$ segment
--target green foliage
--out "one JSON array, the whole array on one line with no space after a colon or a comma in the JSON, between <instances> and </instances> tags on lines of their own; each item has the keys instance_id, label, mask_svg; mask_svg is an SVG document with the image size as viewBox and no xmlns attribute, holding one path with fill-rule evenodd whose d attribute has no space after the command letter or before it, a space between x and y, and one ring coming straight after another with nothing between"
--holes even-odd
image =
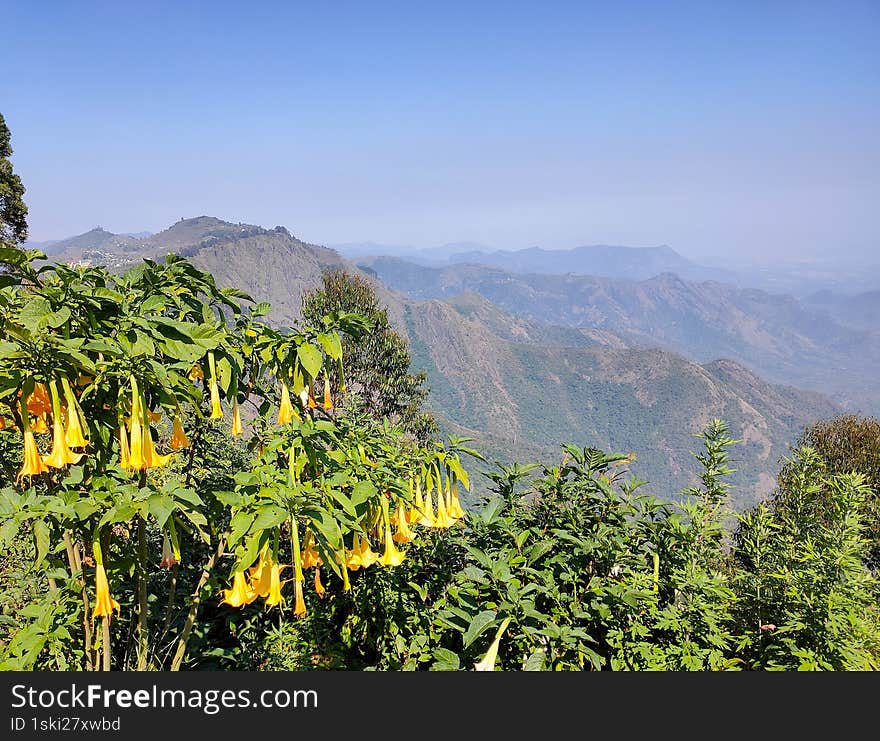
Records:
<instances>
[{"instance_id":1,"label":"green foliage","mask_svg":"<svg viewBox=\"0 0 880 741\"><path fill-rule=\"evenodd\" d=\"M824 463L827 474L861 473L864 477L868 491L861 505L866 535L870 542L868 560L875 569L880 567L880 420L852 415L843 415L827 420L821 420L808 427L799 438L797 447L811 447ZM795 463L790 462L783 466L778 477L780 490L789 491L793 485L797 467Z\"/></svg>"},{"instance_id":2,"label":"green foliage","mask_svg":"<svg viewBox=\"0 0 880 741\"><path fill-rule=\"evenodd\" d=\"M877 603L879 594L877 577L865 564L870 545L864 536L863 504L870 491L862 474L829 474L821 457L811 448L800 448L786 466L786 486L771 503L763 503L741 517L734 554L741 568L736 572L738 650L749 668L817 670L880 669L880 614Z\"/></svg>"},{"instance_id":3,"label":"green foliage","mask_svg":"<svg viewBox=\"0 0 880 741\"><path fill-rule=\"evenodd\" d=\"M357 337L345 336L342 342L342 350L346 358L346 386L350 391L349 402L366 410L378 419L387 418L400 423L409 432L421 440L426 440L436 433L436 424L430 415L421 410L421 406L429 391L424 385L427 377L425 372L410 373L410 354L405 340L391 327L386 310L379 305L372 285L363 277L340 270L324 272L321 286L303 297L303 318L307 323L318 324L323 316L333 316L341 312L351 312L367 318L370 330ZM340 381L337 375L333 380Z\"/></svg>"},{"instance_id":4,"label":"green foliage","mask_svg":"<svg viewBox=\"0 0 880 741\"><path fill-rule=\"evenodd\" d=\"M8 127L2 114L0 114L0 248L12 248L25 241L27 237L27 207L24 202L23 198L25 190L20 178L14 171L9 159L13 151L10 143L11 135Z\"/></svg>"}]
</instances>

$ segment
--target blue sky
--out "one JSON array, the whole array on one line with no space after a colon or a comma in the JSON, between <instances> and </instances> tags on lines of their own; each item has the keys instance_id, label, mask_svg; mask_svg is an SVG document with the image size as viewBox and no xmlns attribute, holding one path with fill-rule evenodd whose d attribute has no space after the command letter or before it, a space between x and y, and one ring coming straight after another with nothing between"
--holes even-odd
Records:
<instances>
[{"instance_id":1,"label":"blue sky","mask_svg":"<svg viewBox=\"0 0 880 741\"><path fill-rule=\"evenodd\" d=\"M66 237L99 224L112 231L160 230L180 218L205 214L271 227L280 223L305 240L322 243L366 241L427 246L468 239L501 248L561 248L584 244L669 245L690 256L724 255L764 261L770 257L865 256L880 248L880 2L456 2L52 3L33 0L5 5L0 109L13 133L14 165L27 186L32 240Z\"/></svg>"}]
</instances>

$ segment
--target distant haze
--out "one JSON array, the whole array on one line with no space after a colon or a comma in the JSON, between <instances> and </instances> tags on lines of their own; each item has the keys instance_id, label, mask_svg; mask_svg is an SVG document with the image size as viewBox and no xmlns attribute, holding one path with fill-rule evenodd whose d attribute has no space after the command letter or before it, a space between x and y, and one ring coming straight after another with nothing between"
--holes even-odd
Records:
<instances>
[{"instance_id":1,"label":"distant haze","mask_svg":"<svg viewBox=\"0 0 880 741\"><path fill-rule=\"evenodd\" d=\"M32 241L60 239L101 225L110 232L157 231L185 216L217 214L236 222L286 226L301 239L324 244L374 242L421 247L471 241L497 249L564 248L593 244L668 245L689 258L764 263L777 259L871 260L880 249L880 4L873 2L391 3L367 3L13 3L4 8L4 73L0 107L12 132L13 164L27 186Z\"/></svg>"}]
</instances>

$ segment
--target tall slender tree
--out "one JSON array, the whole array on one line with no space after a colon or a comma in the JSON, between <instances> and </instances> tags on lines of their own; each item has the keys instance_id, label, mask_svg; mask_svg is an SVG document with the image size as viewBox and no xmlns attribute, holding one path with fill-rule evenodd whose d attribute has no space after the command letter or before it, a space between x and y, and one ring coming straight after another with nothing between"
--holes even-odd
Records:
<instances>
[{"instance_id":1,"label":"tall slender tree","mask_svg":"<svg viewBox=\"0 0 880 741\"><path fill-rule=\"evenodd\" d=\"M10 158L13 151L10 144L11 136L9 129L2 114L0 114L0 245L7 247L15 247L24 242L27 237L27 207L23 199L25 189L19 176L14 172Z\"/></svg>"}]
</instances>

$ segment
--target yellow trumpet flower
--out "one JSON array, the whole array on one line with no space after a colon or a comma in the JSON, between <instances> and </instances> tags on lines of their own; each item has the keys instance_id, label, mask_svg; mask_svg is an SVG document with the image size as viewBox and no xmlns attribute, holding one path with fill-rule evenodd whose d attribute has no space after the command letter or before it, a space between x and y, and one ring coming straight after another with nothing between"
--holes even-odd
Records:
<instances>
[{"instance_id":1,"label":"yellow trumpet flower","mask_svg":"<svg viewBox=\"0 0 880 741\"><path fill-rule=\"evenodd\" d=\"M303 591L303 582L300 580L295 580L295 604L294 615L298 617L304 617L307 612L304 600Z\"/></svg>"},{"instance_id":2,"label":"yellow trumpet flower","mask_svg":"<svg viewBox=\"0 0 880 741\"><path fill-rule=\"evenodd\" d=\"M306 406L310 409L313 409L317 407L317 403L313 394L313 391L311 383L308 386L307 393L308 393Z\"/></svg>"},{"instance_id":3,"label":"yellow trumpet flower","mask_svg":"<svg viewBox=\"0 0 880 741\"><path fill-rule=\"evenodd\" d=\"M453 482L451 489L451 503L448 509L450 516L457 520L465 517L466 513L461 506L457 489L457 484Z\"/></svg>"},{"instance_id":4,"label":"yellow trumpet flower","mask_svg":"<svg viewBox=\"0 0 880 741\"><path fill-rule=\"evenodd\" d=\"M134 470L144 470L147 466L144 451L144 438L141 417L142 417L139 392L136 379L131 375L130 380L132 392L132 406L130 420L129 439L130 445L128 461L128 467Z\"/></svg>"},{"instance_id":5,"label":"yellow trumpet flower","mask_svg":"<svg viewBox=\"0 0 880 741\"><path fill-rule=\"evenodd\" d=\"M67 405L67 417L66 440L68 447L84 447L88 445L88 440L85 438L82 425L81 411L68 381L65 377L62 381L63 388Z\"/></svg>"},{"instance_id":6,"label":"yellow trumpet flower","mask_svg":"<svg viewBox=\"0 0 880 741\"><path fill-rule=\"evenodd\" d=\"M39 416L44 415L52 411L52 402L49 395L49 391L45 384L36 381L33 390L27 399L27 411L33 416Z\"/></svg>"},{"instance_id":7,"label":"yellow trumpet flower","mask_svg":"<svg viewBox=\"0 0 880 741\"><path fill-rule=\"evenodd\" d=\"M33 433L42 434L47 433L49 430L47 422L47 417L46 413L42 413L36 417L33 424L32 429Z\"/></svg>"},{"instance_id":8,"label":"yellow trumpet flower","mask_svg":"<svg viewBox=\"0 0 880 741\"><path fill-rule=\"evenodd\" d=\"M383 555L378 559L378 563L384 566L398 566L405 560L405 554L395 547L391 532L390 518L388 511L388 498L382 497L383 516L385 528L385 537L384 535L385 549Z\"/></svg>"},{"instance_id":9,"label":"yellow trumpet flower","mask_svg":"<svg viewBox=\"0 0 880 741\"><path fill-rule=\"evenodd\" d=\"M172 430L172 435L170 441L170 446L172 450L177 450L187 448L191 445L185 433L180 416L175 416L173 421Z\"/></svg>"},{"instance_id":10,"label":"yellow trumpet flower","mask_svg":"<svg viewBox=\"0 0 880 741\"><path fill-rule=\"evenodd\" d=\"M191 380L204 380L204 374L201 365L195 365L188 374L188 378Z\"/></svg>"},{"instance_id":11,"label":"yellow trumpet flower","mask_svg":"<svg viewBox=\"0 0 880 741\"><path fill-rule=\"evenodd\" d=\"M208 354L211 377L210 382L210 392L212 409L210 419L219 419L223 417L219 393L219 388L217 379L216 364L213 352L209 352Z\"/></svg>"},{"instance_id":12,"label":"yellow trumpet flower","mask_svg":"<svg viewBox=\"0 0 880 741\"><path fill-rule=\"evenodd\" d=\"M109 585L105 569L102 562L96 563L96 574L95 578L96 588L96 599L95 606L92 613L92 618L106 616L111 618L114 609L118 611L121 609L119 604L110 594Z\"/></svg>"},{"instance_id":13,"label":"yellow trumpet flower","mask_svg":"<svg viewBox=\"0 0 880 741\"><path fill-rule=\"evenodd\" d=\"M127 435L125 426L122 423L119 428L120 465L123 469L127 469L131 468L130 457L130 453Z\"/></svg>"},{"instance_id":14,"label":"yellow trumpet flower","mask_svg":"<svg viewBox=\"0 0 880 741\"><path fill-rule=\"evenodd\" d=\"M321 566L323 562L319 553L314 546L314 539L311 530L307 530L301 556L302 558L302 568L309 568Z\"/></svg>"},{"instance_id":15,"label":"yellow trumpet flower","mask_svg":"<svg viewBox=\"0 0 880 741\"><path fill-rule=\"evenodd\" d=\"M155 424L161 421L163 414L162 410L156 412L150 411L152 410L147 410L147 415L150 423Z\"/></svg>"},{"instance_id":16,"label":"yellow trumpet flower","mask_svg":"<svg viewBox=\"0 0 880 741\"><path fill-rule=\"evenodd\" d=\"M239 405L236 398L233 403L232 414L231 434L232 436L243 434L243 428L241 418Z\"/></svg>"},{"instance_id":17,"label":"yellow trumpet flower","mask_svg":"<svg viewBox=\"0 0 880 741\"><path fill-rule=\"evenodd\" d=\"M143 456L146 464L144 468L157 468L165 466L173 457L173 452L166 455L161 455L156 452L153 441L149 425L145 421L143 436Z\"/></svg>"},{"instance_id":18,"label":"yellow trumpet flower","mask_svg":"<svg viewBox=\"0 0 880 741\"><path fill-rule=\"evenodd\" d=\"M325 377L324 383L323 396L323 408L328 411L334 409L333 405L330 386L329 378Z\"/></svg>"},{"instance_id":19,"label":"yellow trumpet flower","mask_svg":"<svg viewBox=\"0 0 880 741\"><path fill-rule=\"evenodd\" d=\"M60 407L60 402L57 396L57 389L56 384L53 380L51 387L54 414L53 429L53 446L51 451L47 456L43 456L43 464L53 468L62 468L69 464L77 464L84 454L71 451L67 445Z\"/></svg>"},{"instance_id":20,"label":"yellow trumpet flower","mask_svg":"<svg viewBox=\"0 0 880 741\"><path fill-rule=\"evenodd\" d=\"M409 487L411 494L415 488L413 507L408 511L407 516L408 523L416 525L421 518L424 508L424 501L423 499L420 479L414 482L412 478L409 481Z\"/></svg>"},{"instance_id":21,"label":"yellow trumpet flower","mask_svg":"<svg viewBox=\"0 0 880 741\"><path fill-rule=\"evenodd\" d=\"M426 487L423 506L421 509L422 513L421 519L418 522L418 524L426 527L435 527L435 516L433 510L433 504L430 487Z\"/></svg>"},{"instance_id":22,"label":"yellow trumpet flower","mask_svg":"<svg viewBox=\"0 0 880 741\"><path fill-rule=\"evenodd\" d=\"M353 544L346 562L347 569L354 571L360 568L367 568L378 560L378 555L371 548L368 540L356 533L353 537Z\"/></svg>"},{"instance_id":23,"label":"yellow trumpet flower","mask_svg":"<svg viewBox=\"0 0 880 741\"><path fill-rule=\"evenodd\" d=\"M286 383L281 381L281 398L278 416L278 424L283 425L290 423L295 418L299 418L291 402L288 388Z\"/></svg>"},{"instance_id":24,"label":"yellow trumpet flower","mask_svg":"<svg viewBox=\"0 0 880 741\"><path fill-rule=\"evenodd\" d=\"M257 595L248 584L243 571L238 571L233 576L233 581L232 588L227 590L222 590L223 594L220 604L227 604L233 607L241 607L254 601Z\"/></svg>"},{"instance_id":25,"label":"yellow trumpet flower","mask_svg":"<svg viewBox=\"0 0 880 741\"><path fill-rule=\"evenodd\" d=\"M323 597L326 590L321 581L320 576L320 568L316 568L314 578L314 585L315 591L319 597Z\"/></svg>"},{"instance_id":26,"label":"yellow trumpet flower","mask_svg":"<svg viewBox=\"0 0 880 741\"><path fill-rule=\"evenodd\" d=\"M255 566L249 568L248 572L250 587L256 596L267 597L269 593L270 589L272 558L271 553L269 553L268 546L264 546L260 552L258 560Z\"/></svg>"},{"instance_id":27,"label":"yellow trumpet flower","mask_svg":"<svg viewBox=\"0 0 880 741\"><path fill-rule=\"evenodd\" d=\"M49 469L44 463L38 451L33 432L29 429L25 429L24 434L24 457L23 466L17 476L17 483L25 476L29 477L47 472Z\"/></svg>"},{"instance_id":28,"label":"yellow trumpet flower","mask_svg":"<svg viewBox=\"0 0 880 741\"><path fill-rule=\"evenodd\" d=\"M265 607L273 607L283 604L284 599L281 593L281 585L280 572L284 567L278 564L273 564L270 569L270 583L268 595L266 596L265 603Z\"/></svg>"},{"instance_id":29,"label":"yellow trumpet flower","mask_svg":"<svg viewBox=\"0 0 880 741\"><path fill-rule=\"evenodd\" d=\"M397 521L396 525L397 529L393 537L394 542L404 544L413 540L413 534L408 526L406 512L401 501L399 501L397 511Z\"/></svg>"},{"instance_id":30,"label":"yellow trumpet flower","mask_svg":"<svg viewBox=\"0 0 880 741\"><path fill-rule=\"evenodd\" d=\"M454 524L454 520L450 518L446 507L445 498L443 493L438 484L437 495L437 511L433 527L438 528L447 528Z\"/></svg>"}]
</instances>

